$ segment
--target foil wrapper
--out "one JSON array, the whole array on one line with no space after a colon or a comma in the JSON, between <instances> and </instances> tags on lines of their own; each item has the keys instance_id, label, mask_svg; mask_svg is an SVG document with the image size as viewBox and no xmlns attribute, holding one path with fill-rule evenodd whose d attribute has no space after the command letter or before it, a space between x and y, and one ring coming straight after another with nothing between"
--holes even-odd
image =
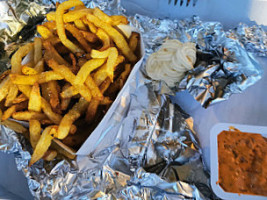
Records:
<instances>
[{"instance_id":1,"label":"foil wrapper","mask_svg":"<svg viewBox=\"0 0 267 200\"><path fill-rule=\"evenodd\" d=\"M98 141L95 141L95 149L87 156L78 156L76 160L72 161L66 159L49 162L40 161L31 167L28 166L32 149L24 137L1 125L0 140L0 151L14 154L18 170L22 171L27 179L30 191L35 199L172 199L218 199L212 192L209 182L209 173L202 161L202 154L196 134L193 129L193 120L177 105L172 104L168 94L174 92L163 83L150 81L146 74L144 64L141 69L126 87L112 119L115 123L106 125L105 130ZM203 23L196 17L187 20L177 21L152 19L145 16L137 15L130 18L131 24L141 30L146 47L147 56L156 50L166 38L178 38L184 41L193 40L198 26L199 37L195 37L200 53L204 56L211 56L209 52L204 51L207 46L216 52L223 39L227 38L218 23ZM26 24L30 29L41 21L35 21L29 26L30 20L42 15L47 11L54 8L54 1L41 1L35 2L24 0L20 1L5 1L2 5L12 5L12 12L0 11L1 16L0 31L13 30L5 33L7 37L1 37L1 70L5 70L8 66L8 58L19 45L31 38L26 34L20 34ZM85 1L86 5L90 7L98 6L106 12L112 14L125 13L126 11L120 6L120 2L115 0L96 1ZM238 46L234 45L228 48L229 57L233 54L244 55ZM198 70L212 75L218 69L210 66L210 71L204 65ZM195 78L189 83L197 88L206 87L202 82L199 85L192 83ZM219 60L220 50L214 59L215 64ZM11 28L13 22L17 22L16 29ZM209 37L203 37L205 33L210 30ZM225 67L233 68L234 66L226 63ZM19 4L25 5L22 9L17 8ZM253 64L258 65L251 61L253 57L246 57ZM214 77L207 76L207 82ZM18 20L23 15L29 16ZM30 10L35 10L30 16ZM236 71L240 69L237 63ZM249 79L252 85L254 80ZM252 68L251 75L255 72ZM257 74L255 80L259 79Z\"/></svg>"}]
</instances>

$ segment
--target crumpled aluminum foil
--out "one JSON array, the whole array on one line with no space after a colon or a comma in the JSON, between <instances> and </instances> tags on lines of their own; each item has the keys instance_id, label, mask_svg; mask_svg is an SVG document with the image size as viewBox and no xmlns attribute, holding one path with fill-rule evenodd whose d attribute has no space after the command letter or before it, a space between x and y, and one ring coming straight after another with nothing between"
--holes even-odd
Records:
<instances>
[{"instance_id":1,"label":"crumpled aluminum foil","mask_svg":"<svg viewBox=\"0 0 267 200\"><path fill-rule=\"evenodd\" d=\"M236 31L236 39L233 38L234 33L228 34L224 31L221 23L217 22L203 22L196 16L189 19L181 20L166 20L154 19L136 14L132 20L134 26L139 27L144 36L148 54L157 51L164 40L169 39L177 39L183 42L192 42L196 43L197 51L197 60L193 70L189 71L181 82L174 87L167 91L167 94L173 94L178 91L187 90L203 107L207 107L212 104L228 99L233 94L242 92L261 78L263 71L256 60L243 46L238 40L239 39L249 51L260 53L264 48L267 49L267 44L260 41L256 44L254 41L263 36L258 33L258 28L250 29L250 34L240 36L240 31ZM255 30L255 38L253 34ZM254 49L251 46L252 42Z\"/></svg>"},{"instance_id":2,"label":"crumpled aluminum foil","mask_svg":"<svg viewBox=\"0 0 267 200\"><path fill-rule=\"evenodd\" d=\"M30 157L31 148L25 139L8 128L1 126L0 139L0 151L14 154L17 168L23 172L28 181L29 188L33 196L38 199L123 199L218 199L212 192L209 182L209 174L202 161L202 153L196 135L193 130L193 121L180 107L171 103L168 94L172 91L163 83L153 82L145 75L144 65L130 83L122 96L121 102L117 106L117 110L124 110L123 115L115 112L113 120L117 122L115 126L107 127L108 132L96 142L96 148L91 154L85 157L78 157L76 161L62 160L56 160L52 162L40 162L29 168L28 164ZM181 21L159 20L137 15L131 18L131 24L142 31L146 49L148 55L158 48L166 37L175 38L183 38L182 42L187 40L190 34L186 31L190 24L192 32L194 26L201 26L202 22L197 18ZM11 16L10 20L1 20L0 31L12 25L16 16L27 15L31 9L36 9L34 17L41 15L52 7L51 2L45 0L38 4L30 4L28 0L18 1L27 7L20 9L12 9L13 15L0 11L2 19L6 15ZM124 13L125 11L120 5L120 1L99 1L85 1L86 5L91 7L98 6L109 13ZM6 69L7 59L17 46L10 44L10 40L20 45L19 41L5 39L1 38L3 45L1 57L2 64L1 69ZM197 42L201 45L205 46L205 39L200 37ZM12 33L13 37L23 29L17 28ZM222 29L215 29L218 35L222 34ZM217 41L218 37L211 35L210 39ZM24 41L30 38L24 38L22 33L20 40ZM6 1L15 5L17 1ZM30 23L26 20L21 25ZM108 141L112 144L107 145Z\"/></svg>"}]
</instances>

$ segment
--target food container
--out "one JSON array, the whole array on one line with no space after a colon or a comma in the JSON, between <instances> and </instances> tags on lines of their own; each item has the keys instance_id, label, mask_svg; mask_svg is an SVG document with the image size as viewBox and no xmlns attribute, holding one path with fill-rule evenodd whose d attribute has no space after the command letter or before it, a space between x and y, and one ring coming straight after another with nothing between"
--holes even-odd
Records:
<instances>
[{"instance_id":1,"label":"food container","mask_svg":"<svg viewBox=\"0 0 267 200\"><path fill-rule=\"evenodd\" d=\"M211 184L212 188L216 195L223 199L228 200L266 200L267 198L266 196L251 195L245 194L240 194L227 192L223 190L219 184L215 184L217 183L219 178L218 161L218 146L217 137L221 132L225 130L229 130L229 127L233 127L243 132L254 134L258 133L262 135L263 137L267 137L267 127L261 126L242 125L238 124L224 123L219 123L215 125L211 128L210 135L210 147L211 149L210 154L211 164L210 162L211 168Z\"/></svg>"}]
</instances>

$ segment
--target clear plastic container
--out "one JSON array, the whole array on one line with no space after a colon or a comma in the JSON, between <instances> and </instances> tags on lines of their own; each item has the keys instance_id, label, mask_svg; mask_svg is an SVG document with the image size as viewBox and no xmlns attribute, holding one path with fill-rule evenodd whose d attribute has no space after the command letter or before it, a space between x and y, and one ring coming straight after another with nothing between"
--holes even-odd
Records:
<instances>
[{"instance_id":1,"label":"clear plastic container","mask_svg":"<svg viewBox=\"0 0 267 200\"><path fill-rule=\"evenodd\" d=\"M244 125L228 123L219 123L215 125L211 128L210 135L210 149L211 147L210 155L211 177L211 185L214 192L217 196L223 199L228 200L266 200L267 196L263 196L251 195L241 194L226 192L223 190L219 184L216 184L218 180L219 175L218 168L218 149L217 136L224 130L229 130L229 126L236 128L241 131L244 132L253 134L258 133L262 135L263 137L267 137L267 127L263 126L258 126Z\"/></svg>"}]
</instances>

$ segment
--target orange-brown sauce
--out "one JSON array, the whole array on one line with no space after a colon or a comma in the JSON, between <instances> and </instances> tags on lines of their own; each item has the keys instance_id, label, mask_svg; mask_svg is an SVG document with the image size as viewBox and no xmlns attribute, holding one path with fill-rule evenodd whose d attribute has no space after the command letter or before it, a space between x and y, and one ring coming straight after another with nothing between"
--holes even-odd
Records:
<instances>
[{"instance_id":1,"label":"orange-brown sauce","mask_svg":"<svg viewBox=\"0 0 267 200\"><path fill-rule=\"evenodd\" d=\"M219 172L219 185L227 192L267 196L267 138L265 138L259 134L251 134L238 131L222 131L218 136L218 150Z\"/></svg>"}]
</instances>

